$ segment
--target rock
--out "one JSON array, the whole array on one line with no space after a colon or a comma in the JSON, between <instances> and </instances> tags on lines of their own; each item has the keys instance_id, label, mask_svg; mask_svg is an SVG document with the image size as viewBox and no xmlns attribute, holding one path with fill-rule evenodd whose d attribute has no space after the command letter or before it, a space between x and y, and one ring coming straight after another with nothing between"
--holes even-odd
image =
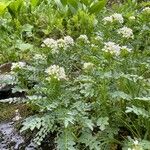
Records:
<instances>
[{"instance_id":1,"label":"rock","mask_svg":"<svg viewBox=\"0 0 150 150\"><path fill-rule=\"evenodd\" d=\"M7 82L8 79L9 81L12 80L12 77L9 73L11 70L12 63L8 62L10 63L7 63L0 65L0 99L4 99L10 97L7 95L10 95L11 91L12 85L9 85L3 82Z\"/></svg>"},{"instance_id":2,"label":"rock","mask_svg":"<svg viewBox=\"0 0 150 150\"><path fill-rule=\"evenodd\" d=\"M1 65L0 66L0 74L3 74L11 71L11 69L12 63L9 62Z\"/></svg>"},{"instance_id":3,"label":"rock","mask_svg":"<svg viewBox=\"0 0 150 150\"><path fill-rule=\"evenodd\" d=\"M13 86L14 85L6 84L9 79L10 80L12 80L13 79L11 75L7 74L0 74L0 99L5 99L10 97L11 95L11 90ZM6 83L4 83L5 81Z\"/></svg>"},{"instance_id":4,"label":"rock","mask_svg":"<svg viewBox=\"0 0 150 150\"><path fill-rule=\"evenodd\" d=\"M16 97L23 97L25 96L25 92L20 92L12 93L12 88L14 87L13 83L14 77L10 74L12 63L5 63L7 64L0 65L0 100L3 99L11 98Z\"/></svg>"}]
</instances>

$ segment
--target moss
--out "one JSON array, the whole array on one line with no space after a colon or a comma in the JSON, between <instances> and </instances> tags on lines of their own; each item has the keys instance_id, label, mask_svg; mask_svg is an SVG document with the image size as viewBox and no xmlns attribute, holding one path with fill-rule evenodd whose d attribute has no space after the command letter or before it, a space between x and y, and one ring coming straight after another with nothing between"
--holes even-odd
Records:
<instances>
[{"instance_id":1,"label":"moss","mask_svg":"<svg viewBox=\"0 0 150 150\"><path fill-rule=\"evenodd\" d=\"M30 108L31 107L25 104L6 104L0 103L0 122L7 121L8 121L12 120L15 115L15 110L16 110L18 109L20 114L22 118L24 118L32 114L33 114L32 109Z\"/></svg>"}]
</instances>

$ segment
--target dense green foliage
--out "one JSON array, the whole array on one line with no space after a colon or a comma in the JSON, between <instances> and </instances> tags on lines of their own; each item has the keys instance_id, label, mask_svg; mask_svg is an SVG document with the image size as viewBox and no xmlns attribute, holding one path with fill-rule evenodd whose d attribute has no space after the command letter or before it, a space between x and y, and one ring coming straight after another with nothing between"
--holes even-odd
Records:
<instances>
[{"instance_id":1,"label":"dense green foliage","mask_svg":"<svg viewBox=\"0 0 150 150\"><path fill-rule=\"evenodd\" d=\"M104 0L97 1L87 0L71 0L65 1L57 0L53 1L43 0L44 1L33 0L26 2L19 0L0 3L0 12L1 16L0 27L1 42L0 49L0 63L12 61L11 74L12 78L1 82L14 85L13 92L22 91L26 92L26 98L14 98L3 100L5 102L24 102L30 105L36 112L36 114L25 119L21 131L31 130L36 132L36 136L33 138L33 142L40 145L45 136L52 133L56 133L56 149L61 150L81 150L85 149L90 150L113 150L121 148L124 150L150 150L150 12L149 3L138 3L130 0L123 4L116 4L109 8L105 7L106 1Z\"/></svg>"}]
</instances>

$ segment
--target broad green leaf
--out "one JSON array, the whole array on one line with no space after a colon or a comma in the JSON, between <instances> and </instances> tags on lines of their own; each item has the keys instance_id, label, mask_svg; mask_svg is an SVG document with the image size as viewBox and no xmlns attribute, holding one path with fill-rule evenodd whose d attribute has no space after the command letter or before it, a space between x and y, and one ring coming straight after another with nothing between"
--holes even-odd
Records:
<instances>
[{"instance_id":1,"label":"broad green leaf","mask_svg":"<svg viewBox=\"0 0 150 150\"><path fill-rule=\"evenodd\" d=\"M74 0L68 0L68 3L73 7L77 9L78 7L78 1Z\"/></svg>"},{"instance_id":2,"label":"broad green leaf","mask_svg":"<svg viewBox=\"0 0 150 150\"><path fill-rule=\"evenodd\" d=\"M8 2L0 2L0 15L2 15L5 11L7 7L11 2L12 1Z\"/></svg>"},{"instance_id":3,"label":"broad green leaf","mask_svg":"<svg viewBox=\"0 0 150 150\"><path fill-rule=\"evenodd\" d=\"M81 4L82 3L87 6L92 2L89 0L81 0Z\"/></svg>"},{"instance_id":4,"label":"broad green leaf","mask_svg":"<svg viewBox=\"0 0 150 150\"><path fill-rule=\"evenodd\" d=\"M59 9L60 9L61 13L66 13L66 12L68 9L68 5L64 6L61 2L61 0L54 0L55 2L55 3Z\"/></svg>"},{"instance_id":5,"label":"broad green leaf","mask_svg":"<svg viewBox=\"0 0 150 150\"><path fill-rule=\"evenodd\" d=\"M105 6L107 1L105 0L101 0L95 3L90 7L89 11L92 15L92 13L96 14L100 12L98 11L101 11L104 7Z\"/></svg>"},{"instance_id":6,"label":"broad green leaf","mask_svg":"<svg viewBox=\"0 0 150 150\"><path fill-rule=\"evenodd\" d=\"M68 1L69 0L60 0L63 5L66 6Z\"/></svg>"},{"instance_id":7,"label":"broad green leaf","mask_svg":"<svg viewBox=\"0 0 150 150\"><path fill-rule=\"evenodd\" d=\"M23 51L32 49L33 47L34 46L28 43L25 43L19 40L18 39L16 46L15 47Z\"/></svg>"},{"instance_id":8,"label":"broad green leaf","mask_svg":"<svg viewBox=\"0 0 150 150\"><path fill-rule=\"evenodd\" d=\"M33 8L37 6L40 2L40 0L30 0L31 7L33 7Z\"/></svg>"},{"instance_id":9,"label":"broad green leaf","mask_svg":"<svg viewBox=\"0 0 150 150\"><path fill-rule=\"evenodd\" d=\"M54 0L58 8L62 9L63 5L61 2L61 0Z\"/></svg>"},{"instance_id":10,"label":"broad green leaf","mask_svg":"<svg viewBox=\"0 0 150 150\"><path fill-rule=\"evenodd\" d=\"M150 141L146 140L142 140L140 144L141 146L142 144L142 147L146 150L148 150L150 147Z\"/></svg>"},{"instance_id":11,"label":"broad green leaf","mask_svg":"<svg viewBox=\"0 0 150 150\"><path fill-rule=\"evenodd\" d=\"M22 44L18 46L20 47L17 47L21 50L25 50L34 48L33 47L33 45L26 43L28 44Z\"/></svg>"},{"instance_id":12,"label":"broad green leaf","mask_svg":"<svg viewBox=\"0 0 150 150\"><path fill-rule=\"evenodd\" d=\"M21 7L23 6L23 0L17 0L12 2L11 2L8 7L8 10L12 17L17 17L17 15L19 15Z\"/></svg>"}]
</instances>

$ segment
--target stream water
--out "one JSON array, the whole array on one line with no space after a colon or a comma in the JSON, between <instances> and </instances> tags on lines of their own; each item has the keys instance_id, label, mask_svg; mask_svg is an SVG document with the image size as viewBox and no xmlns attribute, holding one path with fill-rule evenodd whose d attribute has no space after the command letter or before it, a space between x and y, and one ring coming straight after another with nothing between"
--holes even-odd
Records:
<instances>
[{"instance_id":1,"label":"stream water","mask_svg":"<svg viewBox=\"0 0 150 150\"><path fill-rule=\"evenodd\" d=\"M0 124L0 150L36 150L35 146L32 143L27 146L24 147L25 143L24 139L21 135L20 136L17 132L14 127L14 123L12 122L7 122L9 123L4 123Z\"/></svg>"},{"instance_id":2,"label":"stream water","mask_svg":"<svg viewBox=\"0 0 150 150\"><path fill-rule=\"evenodd\" d=\"M16 132L13 126L13 122L8 122L10 123L4 123L0 124L0 149L3 150L18 150L20 145L23 143L24 143L24 142L23 138L19 135Z\"/></svg>"}]
</instances>

